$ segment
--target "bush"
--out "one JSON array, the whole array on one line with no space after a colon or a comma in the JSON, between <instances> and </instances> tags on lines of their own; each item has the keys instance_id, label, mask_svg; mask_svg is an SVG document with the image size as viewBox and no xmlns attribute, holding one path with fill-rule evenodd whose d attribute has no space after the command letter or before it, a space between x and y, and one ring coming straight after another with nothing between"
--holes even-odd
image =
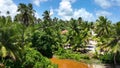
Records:
<instances>
[{"instance_id":1,"label":"bush","mask_svg":"<svg viewBox=\"0 0 120 68\"><path fill-rule=\"evenodd\" d=\"M113 63L114 62L113 57L115 56L111 53L105 53L104 55L100 55L99 58L103 63Z\"/></svg>"},{"instance_id":2,"label":"bush","mask_svg":"<svg viewBox=\"0 0 120 68\"><path fill-rule=\"evenodd\" d=\"M43 35L41 32L37 31L33 34L32 39L32 47L34 47L40 52L41 52L42 55L47 57L50 58L53 56L52 49L52 45L56 44L55 43L54 41L50 36L43 33Z\"/></svg>"},{"instance_id":3,"label":"bush","mask_svg":"<svg viewBox=\"0 0 120 68\"><path fill-rule=\"evenodd\" d=\"M86 55L85 55L73 52L70 50L66 50L61 48L56 52L54 53L60 57L58 58L65 59L71 59L79 61L82 59L91 59Z\"/></svg>"},{"instance_id":4,"label":"bush","mask_svg":"<svg viewBox=\"0 0 120 68\"><path fill-rule=\"evenodd\" d=\"M18 60L14 61L11 59L4 59L2 63L4 64L6 68L57 68L57 65L56 64L52 64L50 60L47 58L43 56L42 55L41 53L34 49L32 48L26 47L25 46L23 55L21 59L22 60Z\"/></svg>"},{"instance_id":5,"label":"bush","mask_svg":"<svg viewBox=\"0 0 120 68\"><path fill-rule=\"evenodd\" d=\"M39 68L37 67L43 68L47 68L51 67L55 68L53 64L52 64L48 58L44 57L39 53L41 52L38 52L38 51L31 48L26 48L25 51L25 56L22 58L24 59L23 62L23 67L27 67L25 68L29 67L28 68L34 67L32 68Z\"/></svg>"},{"instance_id":6,"label":"bush","mask_svg":"<svg viewBox=\"0 0 120 68\"><path fill-rule=\"evenodd\" d=\"M60 47L59 46L58 51L55 52L55 55L61 55L65 53L66 53L65 49L64 49Z\"/></svg>"}]
</instances>

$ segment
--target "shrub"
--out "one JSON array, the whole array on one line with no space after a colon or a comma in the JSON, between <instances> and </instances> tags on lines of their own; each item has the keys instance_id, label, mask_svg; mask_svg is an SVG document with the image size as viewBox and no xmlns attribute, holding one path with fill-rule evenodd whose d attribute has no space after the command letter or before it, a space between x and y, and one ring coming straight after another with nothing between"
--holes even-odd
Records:
<instances>
[{"instance_id":1,"label":"shrub","mask_svg":"<svg viewBox=\"0 0 120 68\"><path fill-rule=\"evenodd\" d=\"M40 67L41 68L47 68L51 67L55 68L55 67L50 61L48 58L41 56L43 55L39 53L41 52L37 52L39 51L32 49L34 48L26 48L25 51L25 56L23 58L23 67L25 67L32 68L30 67L36 68Z\"/></svg>"},{"instance_id":2,"label":"shrub","mask_svg":"<svg viewBox=\"0 0 120 68\"><path fill-rule=\"evenodd\" d=\"M18 60L14 61L11 59L3 59L3 62L2 62L5 66L7 68L57 68L57 65L56 64L52 64L50 60L47 58L43 56L42 55L41 53L34 49L33 48L25 47L23 51L24 52L22 57L21 60Z\"/></svg>"},{"instance_id":3,"label":"shrub","mask_svg":"<svg viewBox=\"0 0 120 68\"><path fill-rule=\"evenodd\" d=\"M91 59L87 56L89 55L85 55L73 52L70 50L66 50L61 48L56 52L54 53L60 57L58 58L65 59L71 59L79 61L82 59Z\"/></svg>"},{"instance_id":4,"label":"shrub","mask_svg":"<svg viewBox=\"0 0 120 68\"><path fill-rule=\"evenodd\" d=\"M99 58L103 63L113 63L113 57L114 57L112 53L105 53L104 55L100 55Z\"/></svg>"},{"instance_id":5,"label":"shrub","mask_svg":"<svg viewBox=\"0 0 120 68\"><path fill-rule=\"evenodd\" d=\"M32 39L32 47L34 47L40 52L41 52L42 55L47 57L50 58L51 58L53 54L52 51L52 45L56 44L55 43L54 41L50 36L43 33L43 35L41 32L37 31L33 34Z\"/></svg>"}]
</instances>

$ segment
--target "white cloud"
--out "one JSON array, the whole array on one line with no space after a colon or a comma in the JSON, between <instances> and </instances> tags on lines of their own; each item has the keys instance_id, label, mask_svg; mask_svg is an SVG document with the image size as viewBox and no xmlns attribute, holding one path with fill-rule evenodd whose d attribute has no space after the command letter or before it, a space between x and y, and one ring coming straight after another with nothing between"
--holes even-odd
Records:
<instances>
[{"instance_id":1,"label":"white cloud","mask_svg":"<svg viewBox=\"0 0 120 68\"><path fill-rule=\"evenodd\" d=\"M59 16L62 18L60 19L66 20L70 20L72 17L76 19L79 17L81 17L85 20L89 21L93 21L94 19L94 17L92 13L88 12L85 8L77 9L76 10L72 8L72 3L76 1L77 0L72 1L74 0L62 0L59 5L59 7L57 11Z\"/></svg>"},{"instance_id":2,"label":"white cloud","mask_svg":"<svg viewBox=\"0 0 120 68\"><path fill-rule=\"evenodd\" d=\"M53 9L51 7L50 11L50 15L51 17L54 13Z\"/></svg>"},{"instance_id":3,"label":"white cloud","mask_svg":"<svg viewBox=\"0 0 120 68\"><path fill-rule=\"evenodd\" d=\"M76 10L74 12L74 16L72 17L77 18L81 17L85 20L90 21L94 21L95 18L94 18L93 14L85 10L87 9L84 8L80 8L82 9Z\"/></svg>"},{"instance_id":4,"label":"white cloud","mask_svg":"<svg viewBox=\"0 0 120 68\"><path fill-rule=\"evenodd\" d=\"M33 4L37 5L35 6L40 6L40 3L43 2L49 1L47 0L33 0Z\"/></svg>"},{"instance_id":5,"label":"white cloud","mask_svg":"<svg viewBox=\"0 0 120 68\"><path fill-rule=\"evenodd\" d=\"M36 18L40 18L40 15L36 12L35 11L35 16Z\"/></svg>"},{"instance_id":6,"label":"white cloud","mask_svg":"<svg viewBox=\"0 0 120 68\"><path fill-rule=\"evenodd\" d=\"M102 16L111 16L112 14L112 13L105 11L97 11L96 14L96 16L99 16L97 17Z\"/></svg>"},{"instance_id":7,"label":"white cloud","mask_svg":"<svg viewBox=\"0 0 120 68\"><path fill-rule=\"evenodd\" d=\"M35 17L38 18L42 18L42 17L39 12L35 12ZM50 11L50 15L51 17L54 13L54 11L51 7Z\"/></svg>"},{"instance_id":8,"label":"white cloud","mask_svg":"<svg viewBox=\"0 0 120 68\"><path fill-rule=\"evenodd\" d=\"M58 15L62 17L62 19L69 20L73 14L73 9L72 9L70 0L62 0L60 3L58 11Z\"/></svg>"},{"instance_id":9,"label":"white cloud","mask_svg":"<svg viewBox=\"0 0 120 68\"><path fill-rule=\"evenodd\" d=\"M104 9L109 8L113 6L120 6L120 0L94 0L96 4L97 4Z\"/></svg>"},{"instance_id":10,"label":"white cloud","mask_svg":"<svg viewBox=\"0 0 120 68\"><path fill-rule=\"evenodd\" d=\"M12 19L17 13L17 5L11 0L0 0L0 7L1 15L7 16L6 12L9 11L10 12L10 16L12 16Z\"/></svg>"},{"instance_id":11,"label":"white cloud","mask_svg":"<svg viewBox=\"0 0 120 68\"><path fill-rule=\"evenodd\" d=\"M95 0L95 2L103 8L108 8L112 6L110 0Z\"/></svg>"},{"instance_id":12,"label":"white cloud","mask_svg":"<svg viewBox=\"0 0 120 68\"><path fill-rule=\"evenodd\" d=\"M76 2L76 0L62 0L64 1L68 1L72 3Z\"/></svg>"}]
</instances>

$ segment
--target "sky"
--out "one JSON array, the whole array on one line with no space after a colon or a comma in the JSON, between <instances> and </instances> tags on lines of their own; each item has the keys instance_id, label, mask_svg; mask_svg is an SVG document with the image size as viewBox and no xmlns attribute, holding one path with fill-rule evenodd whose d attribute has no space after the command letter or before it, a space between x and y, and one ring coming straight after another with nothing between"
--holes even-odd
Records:
<instances>
[{"instance_id":1,"label":"sky","mask_svg":"<svg viewBox=\"0 0 120 68\"><path fill-rule=\"evenodd\" d=\"M84 18L82 19L84 20L92 22L90 21L96 21L96 18L97 20L99 16L104 16L106 17L113 22L117 22L120 21L120 0L0 0L0 13L1 11L0 15L2 15L7 16L6 12L9 11L11 16L12 16L13 19L14 17L18 12L17 11L17 7L19 4L20 3L29 4L27 3L32 3L35 10L36 10L35 14L37 18L42 18L42 15L45 10L51 11L50 12L50 14L52 18L57 17L64 20L68 20L72 18L78 19L80 17Z\"/></svg>"}]
</instances>

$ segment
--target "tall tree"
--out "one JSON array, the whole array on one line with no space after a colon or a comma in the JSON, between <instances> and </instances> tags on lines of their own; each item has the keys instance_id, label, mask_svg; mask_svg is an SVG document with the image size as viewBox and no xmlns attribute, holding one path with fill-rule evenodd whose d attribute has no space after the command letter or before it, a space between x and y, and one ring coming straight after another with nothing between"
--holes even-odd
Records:
<instances>
[{"instance_id":1,"label":"tall tree","mask_svg":"<svg viewBox=\"0 0 120 68\"><path fill-rule=\"evenodd\" d=\"M120 56L120 22L119 22L115 24L115 34L114 32L113 36L109 36L113 39L109 41L105 47L108 49L108 52L112 52L114 55L114 64L117 64L116 60L118 60L116 58L119 54Z\"/></svg>"},{"instance_id":2,"label":"tall tree","mask_svg":"<svg viewBox=\"0 0 120 68\"><path fill-rule=\"evenodd\" d=\"M44 15L42 15L44 20L50 21L51 20L50 15L50 11L47 11L47 10L42 14Z\"/></svg>"},{"instance_id":3,"label":"tall tree","mask_svg":"<svg viewBox=\"0 0 120 68\"><path fill-rule=\"evenodd\" d=\"M97 19L96 23L97 21L97 27L96 31L98 35L96 35L100 37L103 36L108 36L110 34L111 26L111 21L110 21L106 18L102 16L100 16L99 19Z\"/></svg>"},{"instance_id":4,"label":"tall tree","mask_svg":"<svg viewBox=\"0 0 120 68\"><path fill-rule=\"evenodd\" d=\"M33 10L33 7L31 3L28 4L28 5L21 3L20 3L18 7L18 10L16 11L20 12L20 13L16 15L15 20L19 19L17 20L23 23L23 24L27 26L31 24L34 24L35 20L34 22L35 18L34 16L35 10Z\"/></svg>"},{"instance_id":5,"label":"tall tree","mask_svg":"<svg viewBox=\"0 0 120 68\"><path fill-rule=\"evenodd\" d=\"M79 17L78 19L78 23L81 24L82 22L82 17Z\"/></svg>"},{"instance_id":6,"label":"tall tree","mask_svg":"<svg viewBox=\"0 0 120 68\"><path fill-rule=\"evenodd\" d=\"M11 19L10 12L8 11L6 12L7 16L6 19L6 23L11 23L12 21L12 17Z\"/></svg>"}]
</instances>

